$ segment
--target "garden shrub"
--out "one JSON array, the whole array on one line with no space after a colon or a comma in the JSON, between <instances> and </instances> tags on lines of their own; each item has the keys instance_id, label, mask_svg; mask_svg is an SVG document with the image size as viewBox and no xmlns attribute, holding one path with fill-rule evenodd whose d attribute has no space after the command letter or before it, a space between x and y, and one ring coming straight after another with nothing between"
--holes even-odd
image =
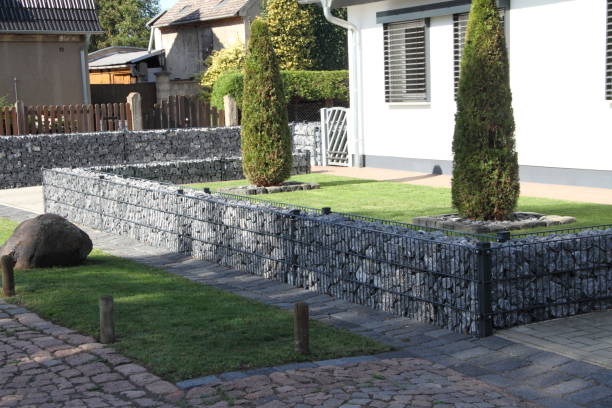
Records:
<instances>
[{"instance_id":1,"label":"garden shrub","mask_svg":"<svg viewBox=\"0 0 612 408\"><path fill-rule=\"evenodd\" d=\"M512 106L512 97L509 81L509 66L504 32L495 0L473 0L471 9L457 95L457 110L453 142L454 164L452 186L452 203L461 215L472 219L491 220L503 220L516 208L520 188L518 160L516 151L514 134L515 128Z\"/></svg>"},{"instance_id":2,"label":"garden shrub","mask_svg":"<svg viewBox=\"0 0 612 408\"><path fill-rule=\"evenodd\" d=\"M348 101L349 90L348 87L348 71L281 71L281 75L285 91L286 98L289 102L294 103L303 101L308 102L327 100ZM243 74L236 72L232 72L221 75L212 88L211 105L219 109L223 109L223 96L230 95L236 100L239 107L243 106L242 105Z\"/></svg>"},{"instance_id":3,"label":"garden shrub","mask_svg":"<svg viewBox=\"0 0 612 408\"><path fill-rule=\"evenodd\" d=\"M265 4L264 15L269 28L271 38L281 69L292 70L312 69L314 65L313 54L316 44L313 16L309 9L299 5L297 0L267 0Z\"/></svg>"},{"instance_id":4,"label":"garden shrub","mask_svg":"<svg viewBox=\"0 0 612 408\"><path fill-rule=\"evenodd\" d=\"M259 18L251 24L251 36L245 63L242 112L241 144L243 159L243 170L245 175L250 182L258 186L268 186L280 184L289 177L292 165L292 154L290 130L288 124L286 100L277 59L266 23Z\"/></svg>"},{"instance_id":5,"label":"garden shrub","mask_svg":"<svg viewBox=\"0 0 612 408\"><path fill-rule=\"evenodd\" d=\"M230 47L215 51L204 61L208 68L200 74L200 84L205 90L204 94L209 93L217 79L224 74L230 72L241 72L244 66L245 52L244 43L238 42Z\"/></svg>"}]
</instances>

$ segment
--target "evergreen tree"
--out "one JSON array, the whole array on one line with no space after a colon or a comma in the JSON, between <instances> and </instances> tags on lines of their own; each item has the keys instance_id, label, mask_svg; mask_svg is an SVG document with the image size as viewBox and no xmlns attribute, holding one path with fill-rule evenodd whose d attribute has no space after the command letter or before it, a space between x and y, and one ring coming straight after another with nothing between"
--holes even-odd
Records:
<instances>
[{"instance_id":1,"label":"evergreen tree","mask_svg":"<svg viewBox=\"0 0 612 408\"><path fill-rule=\"evenodd\" d=\"M454 161L452 188L452 197L453 205L461 215L472 219L491 220L501 220L507 217L516 206L520 188L518 172L518 162L514 137L515 125L512 107L512 98L509 81L509 67L504 33L495 0L473 0L468 25L466 42L461 65L461 71L457 97L457 110L453 143Z\"/></svg>"},{"instance_id":2,"label":"evergreen tree","mask_svg":"<svg viewBox=\"0 0 612 408\"><path fill-rule=\"evenodd\" d=\"M329 22L325 19L321 6L313 4L306 6L313 17L312 18L315 37L315 45L312 56L315 70L343 70L348 68L347 30ZM346 20L347 16L346 8L332 9L332 14L336 17Z\"/></svg>"},{"instance_id":3,"label":"evergreen tree","mask_svg":"<svg viewBox=\"0 0 612 408\"><path fill-rule=\"evenodd\" d=\"M150 30L145 24L159 12L159 0L96 0L96 7L99 20L103 30L104 34L93 36L90 46L91 51L111 46L134 46L147 48L150 36Z\"/></svg>"},{"instance_id":4,"label":"evergreen tree","mask_svg":"<svg viewBox=\"0 0 612 408\"><path fill-rule=\"evenodd\" d=\"M292 156L291 139L287 116L286 101L280 72L267 24L262 19L256 19L251 26L251 32L245 65L243 93L241 142L244 174L251 183L258 186L268 186L280 184L290 176L292 165Z\"/></svg>"}]
</instances>

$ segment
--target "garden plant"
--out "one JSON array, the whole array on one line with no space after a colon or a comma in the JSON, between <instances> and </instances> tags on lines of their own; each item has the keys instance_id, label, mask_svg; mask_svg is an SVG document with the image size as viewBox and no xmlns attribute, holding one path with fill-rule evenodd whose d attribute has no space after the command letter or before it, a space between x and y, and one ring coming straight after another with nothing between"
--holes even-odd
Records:
<instances>
[{"instance_id":1,"label":"garden plant","mask_svg":"<svg viewBox=\"0 0 612 408\"><path fill-rule=\"evenodd\" d=\"M292 157L291 138L287 115L286 101L278 63L270 37L267 25L263 20L258 19L253 22L245 66L243 93L241 143L244 174L251 183L258 186L269 186L278 185L287 179L290 175L292 164Z\"/></svg>"},{"instance_id":2,"label":"garden plant","mask_svg":"<svg viewBox=\"0 0 612 408\"><path fill-rule=\"evenodd\" d=\"M495 0L473 0L471 9L457 95L457 110L453 143L454 163L452 189L452 203L462 216L472 219L485 220L504 220L515 210L520 191L518 158L515 148L515 125L512 107L512 97L509 81L509 66L504 32Z\"/></svg>"}]
</instances>

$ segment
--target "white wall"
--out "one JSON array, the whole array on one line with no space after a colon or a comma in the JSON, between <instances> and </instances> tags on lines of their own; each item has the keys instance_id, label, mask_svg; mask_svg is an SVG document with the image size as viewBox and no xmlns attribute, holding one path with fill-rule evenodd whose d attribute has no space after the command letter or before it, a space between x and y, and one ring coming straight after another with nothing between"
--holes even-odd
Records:
<instances>
[{"instance_id":1,"label":"white wall","mask_svg":"<svg viewBox=\"0 0 612 408\"><path fill-rule=\"evenodd\" d=\"M612 170L610 150L612 135L612 107L610 101L605 101L605 48L606 0L512 0L507 17L512 86L517 127L516 136L520 165ZM383 33L382 25L376 23L376 12L432 2L427 1L390 0L348 8L349 20L361 28L363 47L363 122L365 151L366 155L439 160L452 160L451 148L455 109L453 81L453 31L452 16L431 17L429 42L430 101L426 103L385 104L384 88Z\"/></svg>"}]
</instances>

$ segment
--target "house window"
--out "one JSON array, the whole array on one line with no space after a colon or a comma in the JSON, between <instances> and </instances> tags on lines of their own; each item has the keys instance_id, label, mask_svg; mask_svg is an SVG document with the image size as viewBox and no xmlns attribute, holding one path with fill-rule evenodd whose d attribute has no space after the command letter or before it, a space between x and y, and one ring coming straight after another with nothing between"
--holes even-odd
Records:
<instances>
[{"instance_id":1,"label":"house window","mask_svg":"<svg viewBox=\"0 0 612 408\"><path fill-rule=\"evenodd\" d=\"M454 21L454 74L455 96L458 89L461 65L461 60L464 50L467 31L467 25L469 17L469 13L463 13L453 15ZM505 24L505 9L499 9L502 26Z\"/></svg>"},{"instance_id":2,"label":"house window","mask_svg":"<svg viewBox=\"0 0 612 408\"><path fill-rule=\"evenodd\" d=\"M606 100L612 100L612 0L608 0L607 5L607 43L606 66Z\"/></svg>"},{"instance_id":3,"label":"house window","mask_svg":"<svg viewBox=\"0 0 612 408\"><path fill-rule=\"evenodd\" d=\"M398 102L421 101L427 100L427 73L426 46L427 36L425 19L390 23L384 24L384 49L385 79L385 93L386 101L391 103Z\"/></svg>"}]
</instances>

